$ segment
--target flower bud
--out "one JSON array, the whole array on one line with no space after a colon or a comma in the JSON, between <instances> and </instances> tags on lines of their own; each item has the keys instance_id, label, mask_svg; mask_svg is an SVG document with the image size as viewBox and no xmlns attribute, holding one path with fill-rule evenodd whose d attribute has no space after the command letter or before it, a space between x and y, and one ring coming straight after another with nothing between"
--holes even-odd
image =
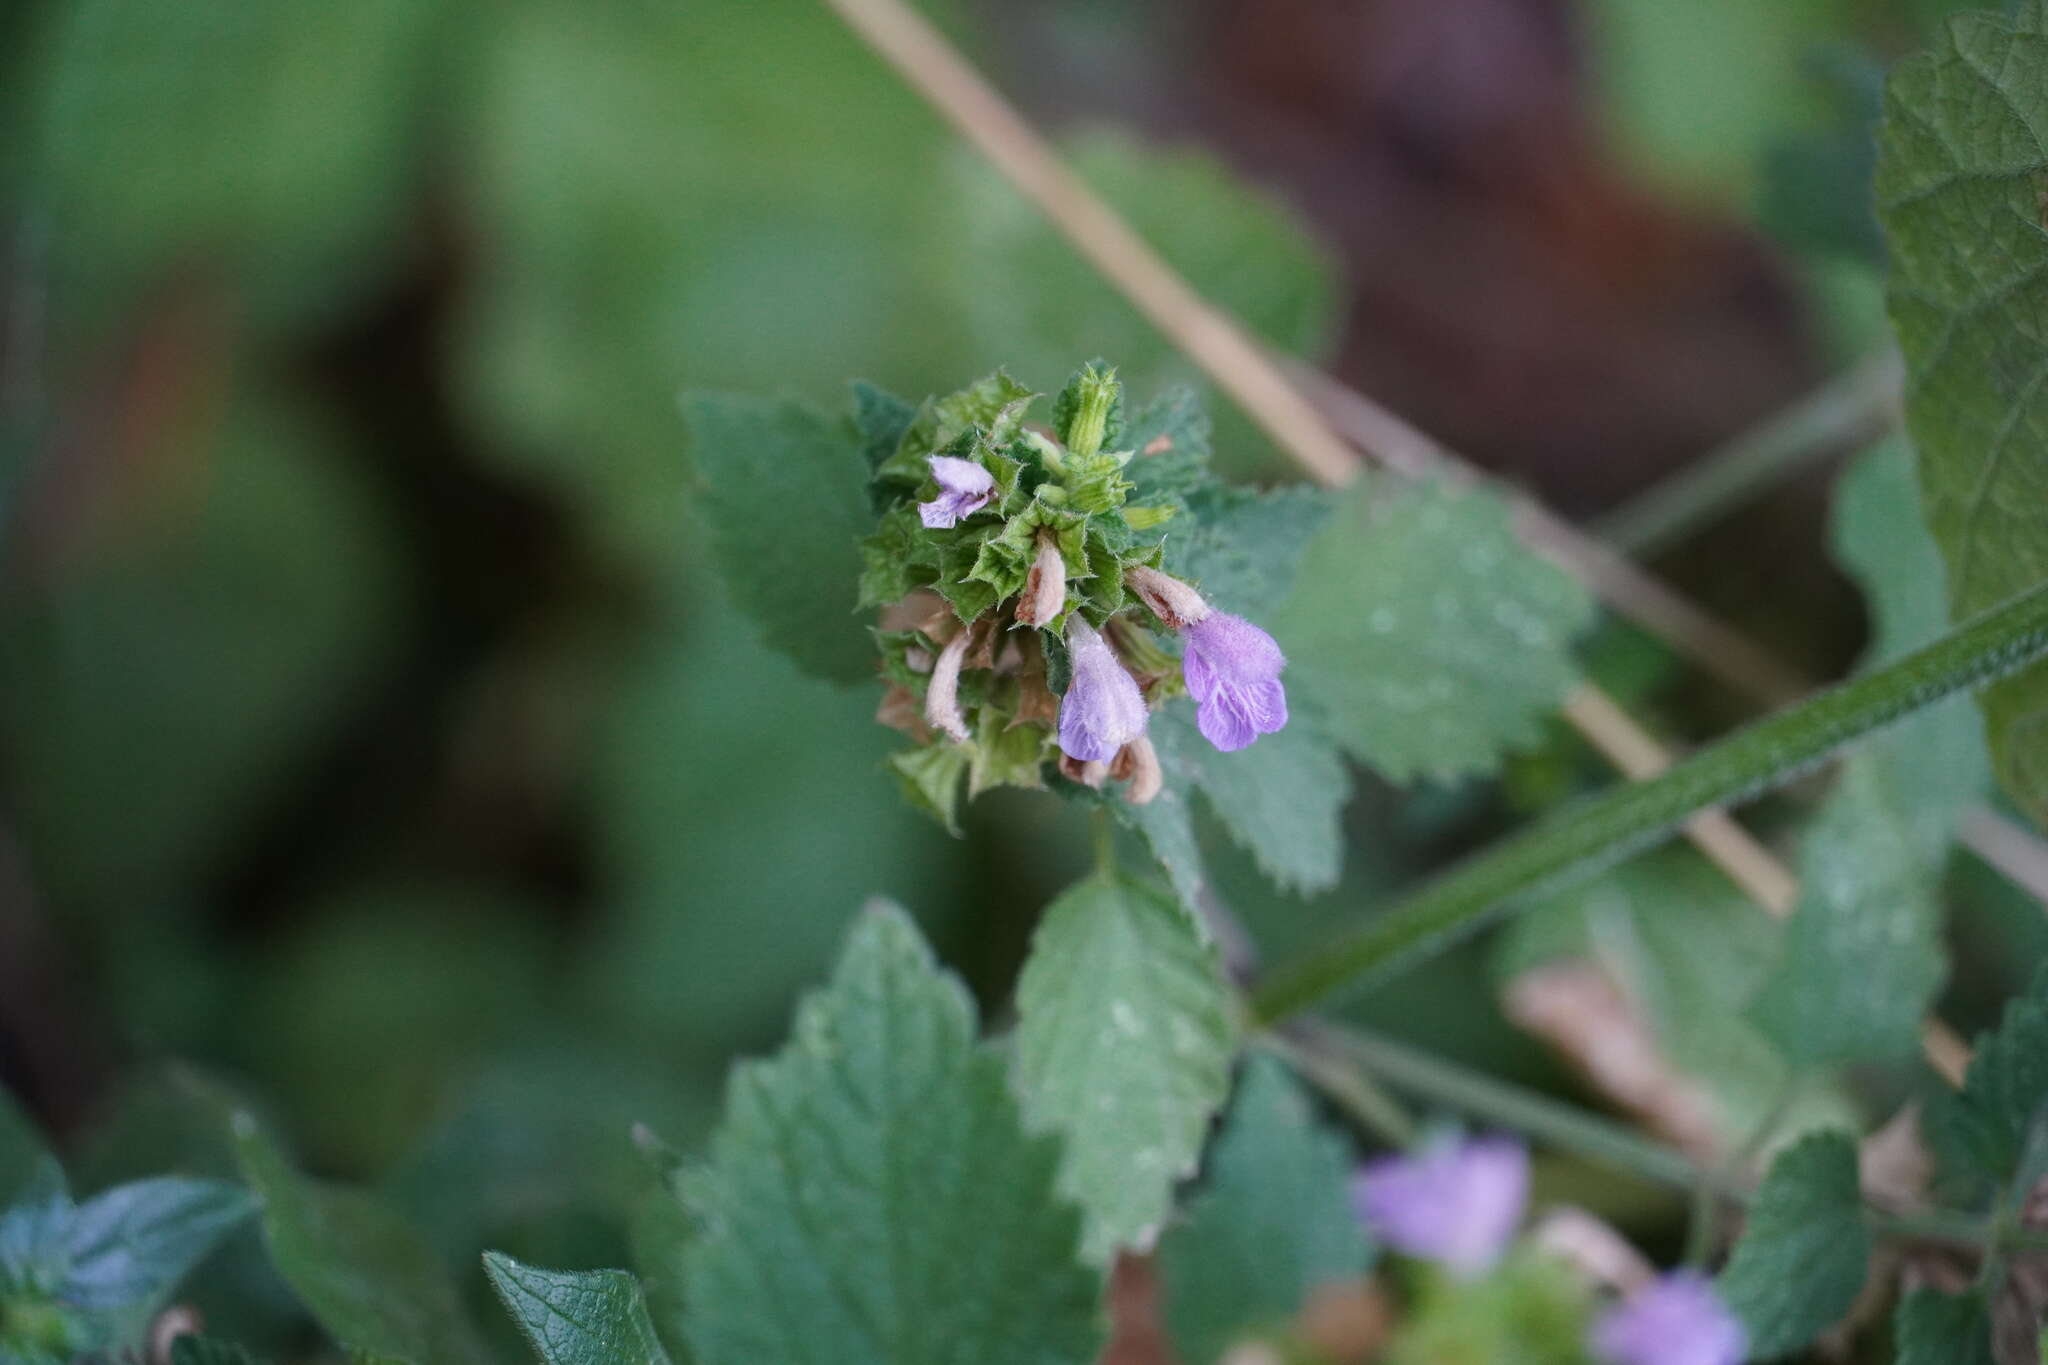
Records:
<instances>
[{"instance_id":1,"label":"flower bud","mask_svg":"<svg viewBox=\"0 0 2048 1365\"><path fill-rule=\"evenodd\" d=\"M1066 634L1072 674L1067 692L1061 700L1059 719L1059 745L1068 756L1084 762L1109 763L1125 745L1143 735L1147 721L1147 707L1137 684L1109 644L1078 612L1070 616Z\"/></svg>"},{"instance_id":2,"label":"flower bud","mask_svg":"<svg viewBox=\"0 0 2048 1365\"><path fill-rule=\"evenodd\" d=\"M1055 620L1066 603L1066 574L1064 560L1054 535L1048 530L1040 529L1037 534L1037 549L1015 612L1016 621L1024 626L1043 627Z\"/></svg>"},{"instance_id":3,"label":"flower bud","mask_svg":"<svg viewBox=\"0 0 2048 1365\"><path fill-rule=\"evenodd\" d=\"M967 742L968 736L964 715L958 701L958 684L961 667L974 632L962 627L942 649L934 663L925 698L925 717L929 724L957 742Z\"/></svg>"},{"instance_id":4,"label":"flower bud","mask_svg":"<svg viewBox=\"0 0 2048 1365\"><path fill-rule=\"evenodd\" d=\"M1175 630L1184 630L1208 618L1213 610L1196 589L1182 581L1153 568L1134 564L1125 566L1124 582L1164 624Z\"/></svg>"},{"instance_id":5,"label":"flower bud","mask_svg":"<svg viewBox=\"0 0 2048 1365\"><path fill-rule=\"evenodd\" d=\"M1156 750L1148 738L1142 735L1125 745L1109 768L1109 777L1127 783L1122 798L1131 805L1145 805L1157 797L1163 788L1163 773Z\"/></svg>"},{"instance_id":6,"label":"flower bud","mask_svg":"<svg viewBox=\"0 0 2048 1365\"><path fill-rule=\"evenodd\" d=\"M1059 770L1067 779L1098 790L1109 777L1109 765L1099 761L1085 761L1076 759L1063 753L1058 761Z\"/></svg>"}]
</instances>

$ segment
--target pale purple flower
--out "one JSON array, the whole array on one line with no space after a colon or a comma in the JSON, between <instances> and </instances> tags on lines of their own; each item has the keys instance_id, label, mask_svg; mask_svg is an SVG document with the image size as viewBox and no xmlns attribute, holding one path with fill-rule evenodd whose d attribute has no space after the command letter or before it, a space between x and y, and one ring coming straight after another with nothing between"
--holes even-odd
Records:
<instances>
[{"instance_id":1,"label":"pale purple flower","mask_svg":"<svg viewBox=\"0 0 2048 1365\"><path fill-rule=\"evenodd\" d=\"M1148 709L1137 684L1109 644L1077 612L1070 617L1066 637L1071 663L1071 680L1059 708L1059 741L1062 751L1074 760L1110 764L1125 746L1144 735Z\"/></svg>"},{"instance_id":2,"label":"pale purple flower","mask_svg":"<svg viewBox=\"0 0 2048 1365\"><path fill-rule=\"evenodd\" d=\"M948 456L930 456L927 463L940 489L939 496L931 501L919 503L918 507L924 527L932 529L951 528L962 518L984 507L994 497L995 483L991 474L979 462Z\"/></svg>"},{"instance_id":3,"label":"pale purple flower","mask_svg":"<svg viewBox=\"0 0 2048 1365\"><path fill-rule=\"evenodd\" d=\"M1496 1262L1520 1224L1527 1196L1529 1165L1526 1149L1512 1138L1496 1137L1439 1143L1409 1155L1382 1158L1365 1164L1353 1179L1352 1198L1357 1215L1382 1242L1405 1255L1438 1262L1460 1277L1482 1274Z\"/></svg>"},{"instance_id":4,"label":"pale purple flower","mask_svg":"<svg viewBox=\"0 0 2048 1365\"><path fill-rule=\"evenodd\" d=\"M1709 1279L1697 1272L1681 1270L1661 1277L1603 1314L1593 1327L1589 1344L1604 1365L1741 1365L1748 1345L1742 1324L1721 1301Z\"/></svg>"},{"instance_id":5,"label":"pale purple flower","mask_svg":"<svg viewBox=\"0 0 2048 1365\"><path fill-rule=\"evenodd\" d=\"M1278 676L1287 663L1277 644L1265 631L1240 617L1216 611L1186 627L1183 677L1197 704L1198 730L1220 751L1232 752L1250 745L1259 735L1278 732L1288 721L1286 694Z\"/></svg>"}]
</instances>

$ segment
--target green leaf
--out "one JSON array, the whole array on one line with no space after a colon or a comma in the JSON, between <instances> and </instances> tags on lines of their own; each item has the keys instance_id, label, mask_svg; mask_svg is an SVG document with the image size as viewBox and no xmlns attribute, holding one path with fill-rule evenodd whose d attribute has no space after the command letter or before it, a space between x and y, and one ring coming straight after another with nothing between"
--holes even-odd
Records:
<instances>
[{"instance_id":1,"label":"green leaf","mask_svg":"<svg viewBox=\"0 0 2048 1365\"><path fill-rule=\"evenodd\" d=\"M1167 1324L1178 1353L1192 1365L1210 1365L1240 1336L1290 1319L1318 1286L1362 1276L1372 1264L1373 1250L1351 1208L1348 1190L1351 1155L1343 1138L1318 1124L1300 1087L1277 1060L1260 1051L1247 1058L1235 1097L1208 1158L1200 1192L1161 1239L1157 1258Z\"/></svg>"},{"instance_id":2,"label":"green leaf","mask_svg":"<svg viewBox=\"0 0 2048 1365\"><path fill-rule=\"evenodd\" d=\"M1569 577L1523 548L1514 537L1506 504L1488 492L1425 485L1390 491L1380 480L1366 480L1352 491L1308 549L1295 591L1270 626L1293 661L1286 681L1319 703L1332 734L1355 755L1394 781L1492 771L1506 750L1538 742L1544 717L1559 705L1577 678L1570 642L1593 619L1592 599Z\"/></svg>"},{"instance_id":3,"label":"green leaf","mask_svg":"<svg viewBox=\"0 0 2048 1365\"><path fill-rule=\"evenodd\" d=\"M953 836L959 837L962 831L958 819L962 783L974 758L968 747L940 739L919 748L891 755L887 761L905 797L912 806L935 819Z\"/></svg>"},{"instance_id":4,"label":"green leaf","mask_svg":"<svg viewBox=\"0 0 2048 1365\"><path fill-rule=\"evenodd\" d=\"M1188 515L1169 524L1163 568L1196 584L1218 609L1259 619L1279 609L1295 586L1302 559L1315 536L1328 523L1338 502L1327 492L1299 486L1264 493L1212 483L1188 496Z\"/></svg>"},{"instance_id":5,"label":"green leaf","mask_svg":"<svg viewBox=\"0 0 2048 1365\"><path fill-rule=\"evenodd\" d=\"M1837 788L1801 845L1801 898L1787 928L1782 961L1751 1007L1751 1016L1795 1066L1818 1067L1907 1056L1916 1048L1922 1019L1946 973L1935 881L1906 818L1877 768L1861 755L1845 766Z\"/></svg>"},{"instance_id":6,"label":"green leaf","mask_svg":"<svg viewBox=\"0 0 2048 1365\"><path fill-rule=\"evenodd\" d=\"M172 1346L170 1356L171 1365L258 1365L257 1361L242 1347L214 1338L195 1335L186 1335L176 1339Z\"/></svg>"},{"instance_id":7,"label":"green leaf","mask_svg":"<svg viewBox=\"0 0 2048 1365\"><path fill-rule=\"evenodd\" d=\"M1236 753L1222 754L1202 738L1193 721L1193 705L1176 700L1153 716L1149 729L1169 788L1180 792L1198 788L1220 822L1277 885L1305 893L1326 891L1337 883L1344 853L1340 815L1352 792L1347 767L1300 706L1287 727Z\"/></svg>"},{"instance_id":8,"label":"green leaf","mask_svg":"<svg viewBox=\"0 0 2048 1365\"><path fill-rule=\"evenodd\" d=\"M1950 1296L1928 1287L1909 1291L1899 1302L1893 1318L1896 1347L1895 1365L1994 1365L1990 1316L1983 1299L1973 1292Z\"/></svg>"},{"instance_id":9,"label":"green leaf","mask_svg":"<svg viewBox=\"0 0 2048 1365\"><path fill-rule=\"evenodd\" d=\"M2008 1002L1997 1030L1978 1039L1960 1094L1935 1094L1923 1112L1923 1131L1936 1154L1943 1185L1960 1200L1979 1203L2007 1184L2018 1171L2031 1128L2039 1121L2048 1102L2048 969L2041 971L2027 994Z\"/></svg>"},{"instance_id":10,"label":"green leaf","mask_svg":"<svg viewBox=\"0 0 2048 1365\"><path fill-rule=\"evenodd\" d=\"M1872 639L1865 666L1880 666L1938 637L1950 626L1944 563L1923 518L1913 449L1896 437L1874 446L1845 471L1835 489L1831 529L1834 555L1863 588L1872 621ZM1946 854L1960 813L1980 798L1991 777L1978 710L1969 698L1957 696L1921 711L1872 743L1868 753L1883 769L1926 861L1933 866Z\"/></svg>"},{"instance_id":11,"label":"green leaf","mask_svg":"<svg viewBox=\"0 0 2048 1365\"><path fill-rule=\"evenodd\" d=\"M867 496L867 468L859 447L846 429L800 403L734 395L692 394L683 403L708 539L735 601L753 617L768 641L813 675L846 683L873 676L873 646L863 623L855 616L856 584L863 566L858 541L874 528Z\"/></svg>"},{"instance_id":12,"label":"green leaf","mask_svg":"<svg viewBox=\"0 0 2048 1365\"><path fill-rule=\"evenodd\" d=\"M15 1194L26 1186L50 1157L47 1143L34 1122L6 1090L0 1088L0 1209L14 1203Z\"/></svg>"},{"instance_id":13,"label":"green leaf","mask_svg":"<svg viewBox=\"0 0 2048 1365\"><path fill-rule=\"evenodd\" d=\"M1955 17L1934 50L1899 63L1887 86L1876 191L1891 258L1890 311L1908 365L1907 420L1918 452L1930 528L1949 567L1949 602L1961 620L2048 579L2048 340L2037 322L2048 303L2048 232L2043 232L2043 194L2048 191L2048 9L2031 0L2010 20L1978 12ZM1999 776L2009 792L2040 819L2048 815L2048 667L2038 664L1985 690L1980 699Z\"/></svg>"},{"instance_id":14,"label":"green leaf","mask_svg":"<svg viewBox=\"0 0 2048 1365\"><path fill-rule=\"evenodd\" d=\"M310 1180L297 1173L246 1114L236 1119L237 1154L245 1176L263 1201L263 1226L276 1268L324 1328L346 1349L416 1365L481 1365L490 1360L463 1311L457 1291L446 1270L407 1221L369 1194Z\"/></svg>"},{"instance_id":15,"label":"green leaf","mask_svg":"<svg viewBox=\"0 0 2048 1365\"><path fill-rule=\"evenodd\" d=\"M929 1365L1066 1365L1090 1358L1100 1341L1096 1276L1077 1260L1081 1218L1056 1193L1059 1145L1025 1133L1000 1055L974 1041L974 1008L958 981L940 971L907 914L878 904L861 915L829 986L800 1005L791 1041L770 1060L741 1064L730 1080L726 1116L712 1139L707 1163L685 1186L702 1233L687 1253L685 1278L693 1346L702 1365Z\"/></svg>"},{"instance_id":16,"label":"green leaf","mask_svg":"<svg viewBox=\"0 0 2048 1365\"><path fill-rule=\"evenodd\" d=\"M255 1211L255 1201L245 1188L222 1181L176 1177L162 1177L119 1186L81 1204L72 1216L67 1239L70 1263L64 1296L68 1302L93 1310L152 1309L227 1235Z\"/></svg>"},{"instance_id":17,"label":"green leaf","mask_svg":"<svg viewBox=\"0 0 2048 1365\"><path fill-rule=\"evenodd\" d=\"M1060 1186L1087 1215L1084 1254L1105 1263L1119 1247L1148 1245L1171 1207L1173 1185L1193 1171L1211 1120L1228 1093L1235 1038L1232 1001L1213 952L1190 915L1157 890L1113 873L1091 877L1065 892L1046 909L1017 988L1016 1069L1026 1117L1034 1126L1055 1131L1065 1139Z\"/></svg>"},{"instance_id":18,"label":"green leaf","mask_svg":"<svg viewBox=\"0 0 2048 1365\"><path fill-rule=\"evenodd\" d=\"M655 1333L639 1283L630 1273L619 1270L564 1272L527 1266L500 1252L486 1252L483 1263L491 1283L544 1365L670 1365Z\"/></svg>"},{"instance_id":19,"label":"green leaf","mask_svg":"<svg viewBox=\"0 0 2048 1365\"><path fill-rule=\"evenodd\" d=\"M928 456L945 451L973 427L992 428L1017 422L1036 393L999 370L954 393L924 401L905 430L898 448L876 469L876 478L913 488L930 478Z\"/></svg>"},{"instance_id":20,"label":"green leaf","mask_svg":"<svg viewBox=\"0 0 2048 1365\"><path fill-rule=\"evenodd\" d=\"M1141 834L1183 907L1191 914L1202 914L1201 902L1208 880L1194 826L1193 791L1188 782L1169 780L1163 790L1150 802L1140 806L1116 799L1107 804L1121 822Z\"/></svg>"},{"instance_id":21,"label":"green leaf","mask_svg":"<svg viewBox=\"0 0 2048 1365\"><path fill-rule=\"evenodd\" d=\"M1813 1133L1777 1155L1751 1206L1742 1236L1716 1284L1724 1300L1747 1327L1751 1354L1760 1360L1787 1354L1808 1343L1846 1316L1866 1281L1872 1240L1862 1218L1856 1143L1842 1132Z\"/></svg>"}]
</instances>

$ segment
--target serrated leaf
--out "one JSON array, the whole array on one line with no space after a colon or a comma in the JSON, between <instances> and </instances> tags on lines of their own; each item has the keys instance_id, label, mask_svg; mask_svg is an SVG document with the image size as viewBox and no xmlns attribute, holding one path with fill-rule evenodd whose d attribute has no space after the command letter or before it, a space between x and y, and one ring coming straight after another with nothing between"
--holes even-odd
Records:
<instances>
[{"instance_id":1,"label":"serrated leaf","mask_svg":"<svg viewBox=\"0 0 2048 1365\"><path fill-rule=\"evenodd\" d=\"M1422 484L1392 492L1376 479L1353 489L1308 548L1294 592L1268 626L1291 658L1286 683L1318 702L1331 734L1357 757L1396 782L1492 771L1506 750L1538 741L1543 717L1561 703L1577 677L1571 641L1593 618L1593 605L1583 588L1515 540L1506 503L1486 492Z\"/></svg>"},{"instance_id":2,"label":"serrated leaf","mask_svg":"<svg viewBox=\"0 0 2048 1365\"><path fill-rule=\"evenodd\" d=\"M856 584L863 569L859 541L874 528L867 492L868 469L854 438L843 427L800 403L734 395L692 394L684 399L690 458L697 477L707 536L735 601L754 619L768 641L813 675L841 682L861 681L873 675L872 646L862 622L855 616Z\"/></svg>"},{"instance_id":3,"label":"serrated leaf","mask_svg":"<svg viewBox=\"0 0 2048 1365\"><path fill-rule=\"evenodd\" d=\"M1966 619L2048 578L2048 340L2038 321L2048 307L2048 234L2043 225L2044 194L2048 194L2048 9L2030 0L2009 20L1981 12L1956 16L1934 50L1898 63L1887 86L1876 191L1891 258L1889 309L1908 366L1907 421L1920 461L1929 525L1949 567L1949 599L1956 620ZM2003 786L2040 819L2048 809L2048 665L2036 664L1980 693L1991 749Z\"/></svg>"},{"instance_id":4,"label":"serrated leaf","mask_svg":"<svg viewBox=\"0 0 2048 1365\"><path fill-rule=\"evenodd\" d=\"M1227 754L1218 751L1196 730L1191 703L1175 700L1153 716L1149 729L1168 785L1179 792L1197 788L1219 821L1277 885L1308 894L1334 887L1341 871L1343 851L1341 813L1352 792L1350 775L1342 759L1299 706L1288 727L1243 750Z\"/></svg>"},{"instance_id":5,"label":"serrated leaf","mask_svg":"<svg viewBox=\"0 0 2048 1365\"><path fill-rule=\"evenodd\" d=\"M701 1365L929 1365L1066 1365L1090 1358L1100 1339L1096 1277L1079 1262L1080 1215L1056 1195L1058 1144L1025 1133L1000 1055L976 1042L974 1008L958 981L939 970L907 914L878 904L861 915L828 987L802 1002L790 1042L771 1059L741 1065L730 1080L726 1115L711 1140L708 1162L686 1182L689 1201L703 1231L685 1256L691 1339Z\"/></svg>"},{"instance_id":6,"label":"serrated leaf","mask_svg":"<svg viewBox=\"0 0 2048 1365\"><path fill-rule=\"evenodd\" d=\"M852 386L854 398L854 421L863 443L863 450L870 469L875 470L896 451L917 415L917 407L908 401L865 381L855 381Z\"/></svg>"},{"instance_id":7,"label":"serrated leaf","mask_svg":"<svg viewBox=\"0 0 2048 1365\"><path fill-rule=\"evenodd\" d=\"M907 801L915 808L937 820L953 837L961 836L958 813L963 783L974 758L968 747L940 739L919 748L891 755L887 761Z\"/></svg>"},{"instance_id":8,"label":"serrated leaf","mask_svg":"<svg viewBox=\"0 0 2048 1365\"><path fill-rule=\"evenodd\" d=\"M1027 1121L1064 1139L1060 1186L1087 1214L1084 1254L1101 1263L1122 1247L1148 1246L1171 1206L1173 1186L1193 1170L1212 1118L1227 1095L1236 1033L1231 1000L1215 955L1192 917L1160 892L1126 877L1099 874L1067 890L1046 909L1017 988L1016 1070Z\"/></svg>"},{"instance_id":9,"label":"serrated leaf","mask_svg":"<svg viewBox=\"0 0 2048 1365\"><path fill-rule=\"evenodd\" d=\"M1872 619L1872 640L1864 663L1869 668L1892 661L1940 636L1950 627L1945 567L1922 515L1914 452L1903 439L1895 438L1874 446L1845 471L1836 485L1831 522L1833 553L1863 589ZM1872 742L1865 753L1885 771L1891 791L1930 867L1946 855L1959 814L1981 796L1991 777L1979 713L1970 697L1958 695L1921 710Z\"/></svg>"},{"instance_id":10,"label":"serrated leaf","mask_svg":"<svg viewBox=\"0 0 2048 1365\"><path fill-rule=\"evenodd\" d=\"M1909 1056L1917 1045L1921 1021L1946 973L1946 956L1940 940L1936 883L1909 822L1868 755L1850 760L1820 815L1801 843L1801 898L1788 924L1781 961L1751 1007L1750 1016L1795 1066L1818 1067Z\"/></svg>"},{"instance_id":11,"label":"serrated leaf","mask_svg":"<svg viewBox=\"0 0 2048 1365\"><path fill-rule=\"evenodd\" d=\"M1207 467L1212 453L1212 424L1198 392L1184 385L1174 385L1163 390L1129 420L1124 439L1136 455L1125 471L1133 485L1132 502L1149 503L1178 499L1212 484L1213 476Z\"/></svg>"},{"instance_id":12,"label":"serrated leaf","mask_svg":"<svg viewBox=\"0 0 2048 1365\"><path fill-rule=\"evenodd\" d=\"M1110 808L1122 823L1141 834L1183 907L1191 914L1203 914L1202 900L1208 880L1193 822L1193 792L1186 783L1170 783L1151 802L1137 806L1121 800L1110 801Z\"/></svg>"},{"instance_id":13,"label":"serrated leaf","mask_svg":"<svg viewBox=\"0 0 2048 1365\"><path fill-rule=\"evenodd\" d=\"M71 1218L67 1236L68 1271L64 1296L68 1302L93 1310L152 1309L230 1232L255 1212L256 1202L246 1189L223 1181L177 1177L162 1177L118 1186L81 1204Z\"/></svg>"},{"instance_id":14,"label":"serrated leaf","mask_svg":"<svg viewBox=\"0 0 2048 1365\"><path fill-rule=\"evenodd\" d=\"M1751 1206L1741 1238L1716 1284L1722 1298L1746 1326L1751 1354L1760 1360L1784 1355L1807 1344L1846 1315L1866 1282L1872 1240L1862 1216L1856 1142L1845 1133L1827 1132L1806 1137L1777 1155Z\"/></svg>"},{"instance_id":15,"label":"serrated leaf","mask_svg":"<svg viewBox=\"0 0 2048 1365\"><path fill-rule=\"evenodd\" d=\"M243 1115L236 1120L237 1156L244 1174L263 1202L263 1227L275 1267L323 1327L347 1350L416 1365L482 1365L490 1359L465 1315L446 1266L433 1255L412 1225L371 1194L311 1180L297 1173L251 1119Z\"/></svg>"},{"instance_id":16,"label":"serrated leaf","mask_svg":"<svg viewBox=\"0 0 2048 1365\"><path fill-rule=\"evenodd\" d=\"M1893 1319L1897 1350L1895 1365L1994 1365L1990 1316L1983 1299L1973 1292L1953 1295L1921 1287L1902 1296Z\"/></svg>"},{"instance_id":17,"label":"serrated leaf","mask_svg":"<svg viewBox=\"0 0 2048 1365\"><path fill-rule=\"evenodd\" d=\"M1178 1353L1191 1365L1211 1365L1241 1335L1289 1320L1318 1286L1364 1275L1374 1252L1351 1207L1347 1187L1351 1157L1344 1139L1318 1124L1303 1093L1281 1064L1264 1053L1249 1056L1225 1122L1211 1149L1199 1194L1161 1239L1157 1260L1168 1328Z\"/></svg>"},{"instance_id":18,"label":"serrated leaf","mask_svg":"<svg viewBox=\"0 0 2048 1365\"><path fill-rule=\"evenodd\" d=\"M1004 423L1014 426L1036 394L1000 370L954 393L924 401L907 427L896 450L876 470L876 478L913 488L929 477L928 457L949 447L973 427L993 428Z\"/></svg>"},{"instance_id":19,"label":"serrated leaf","mask_svg":"<svg viewBox=\"0 0 2048 1365\"><path fill-rule=\"evenodd\" d=\"M1303 557L1316 534L1327 524L1337 504L1331 495L1309 487L1292 487L1264 493L1212 483L1187 497L1188 512L1168 525L1163 568L1196 584L1218 609L1258 619L1278 609L1294 588Z\"/></svg>"},{"instance_id":20,"label":"serrated leaf","mask_svg":"<svg viewBox=\"0 0 2048 1365\"><path fill-rule=\"evenodd\" d=\"M1937 1157L1942 1184L1960 1201L1979 1204L2008 1183L2017 1173L2030 1131L2048 1106L2048 970L2042 971L2028 993L2007 1003L1997 1030L1979 1038L1960 1093L1934 1095L1923 1112L1923 1131Z\"/></svg>"},{"instance_id":21,"label":"serrated leaf","mask_svg":"<svg viewBox=\"0 0 2048 1365\"><path fill-rule=\"evenodd\" d=\"M500 1298L545 1365L670 1365L655 1333L638 1280L623 1270L568 1272L529 1267L498 1251L484 1254L484 1268Z\"/></svg>"}]
</instances>

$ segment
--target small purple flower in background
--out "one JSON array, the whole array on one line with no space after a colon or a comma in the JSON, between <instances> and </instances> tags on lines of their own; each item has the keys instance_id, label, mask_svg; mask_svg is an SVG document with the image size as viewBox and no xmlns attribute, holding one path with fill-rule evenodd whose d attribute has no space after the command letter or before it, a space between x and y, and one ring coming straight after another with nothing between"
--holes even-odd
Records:
<instances>
[{"instance_id":1,"label":"small purple flower in background","mask_svg":"<svg viewBox=\"0 0 2048 1365\"><path fill-rule=\"evenodd\" d=\"M1519 1226L1527 1197L1529 1166L1526 1148L1512 1138L1494 1137L1436 1144L1411 1155L1381 1158L1365 1164L1353 1179L1352 1198L1359 1217L1380 1240L1405 1255L1438 1262L1460 1277L1482 1274L1496 1262Z\"/></svg>"},{"instance_id":2,"label":"small purple flower in background","mask_svg":"<svg viewBox=\"0 0 2048 1365\"><path fill-rule=\"evenodd\" d=\"M1286 694L1278 676L1287 663L1279 647L1267 633L1241 617L1215 611L1186 629L1183 676L1197 704L1198 730L1220 751L1231 752L1247 747L1261 735L1278 732L1288 721Z\"/></svg>"},{"instance_id":3,"label":"small purple flower in background","mask_svg":"<svg viewBox=\"0 0 2048 1365\"><path fill-rule=\"evenodd\" d=\"M1059 708L1059 744L1065 755L1082 762L1111 763L1121 750L1144 734L1148 709L1136 682L1109 644L1077 613L1070 617L1066 636L1071 662L1071 680Z\"/></svg>"},{"instance_id":4,"label":"small purple flower in background","mask_svg":"<svg viewBox=\"0 0 2048 1365\"><path fill-rule=\"evenodd\" d=\"M931 529L951 528L962 518L984 507L993 498L995 485L992 475L978 462L949 456L929 456L928 465L940 488L939 497L917 505L923 525Z\"/></svg>"},{"instance_id":5,"label":"small purple flower in background","mask_svg":"<svg viewBox=\"0 0 2048 1365\"><path fill-rule=\"evenodd\" d=\"M1590 1344L1595 1354L1607 1365L1742 1365L1747 1345L1745 1329L1718 1297L1710 1280L1695 1271L1676 1271L1653 1282L1602 1315L1593 1327Z\"/></svg>"}]
</instances>

